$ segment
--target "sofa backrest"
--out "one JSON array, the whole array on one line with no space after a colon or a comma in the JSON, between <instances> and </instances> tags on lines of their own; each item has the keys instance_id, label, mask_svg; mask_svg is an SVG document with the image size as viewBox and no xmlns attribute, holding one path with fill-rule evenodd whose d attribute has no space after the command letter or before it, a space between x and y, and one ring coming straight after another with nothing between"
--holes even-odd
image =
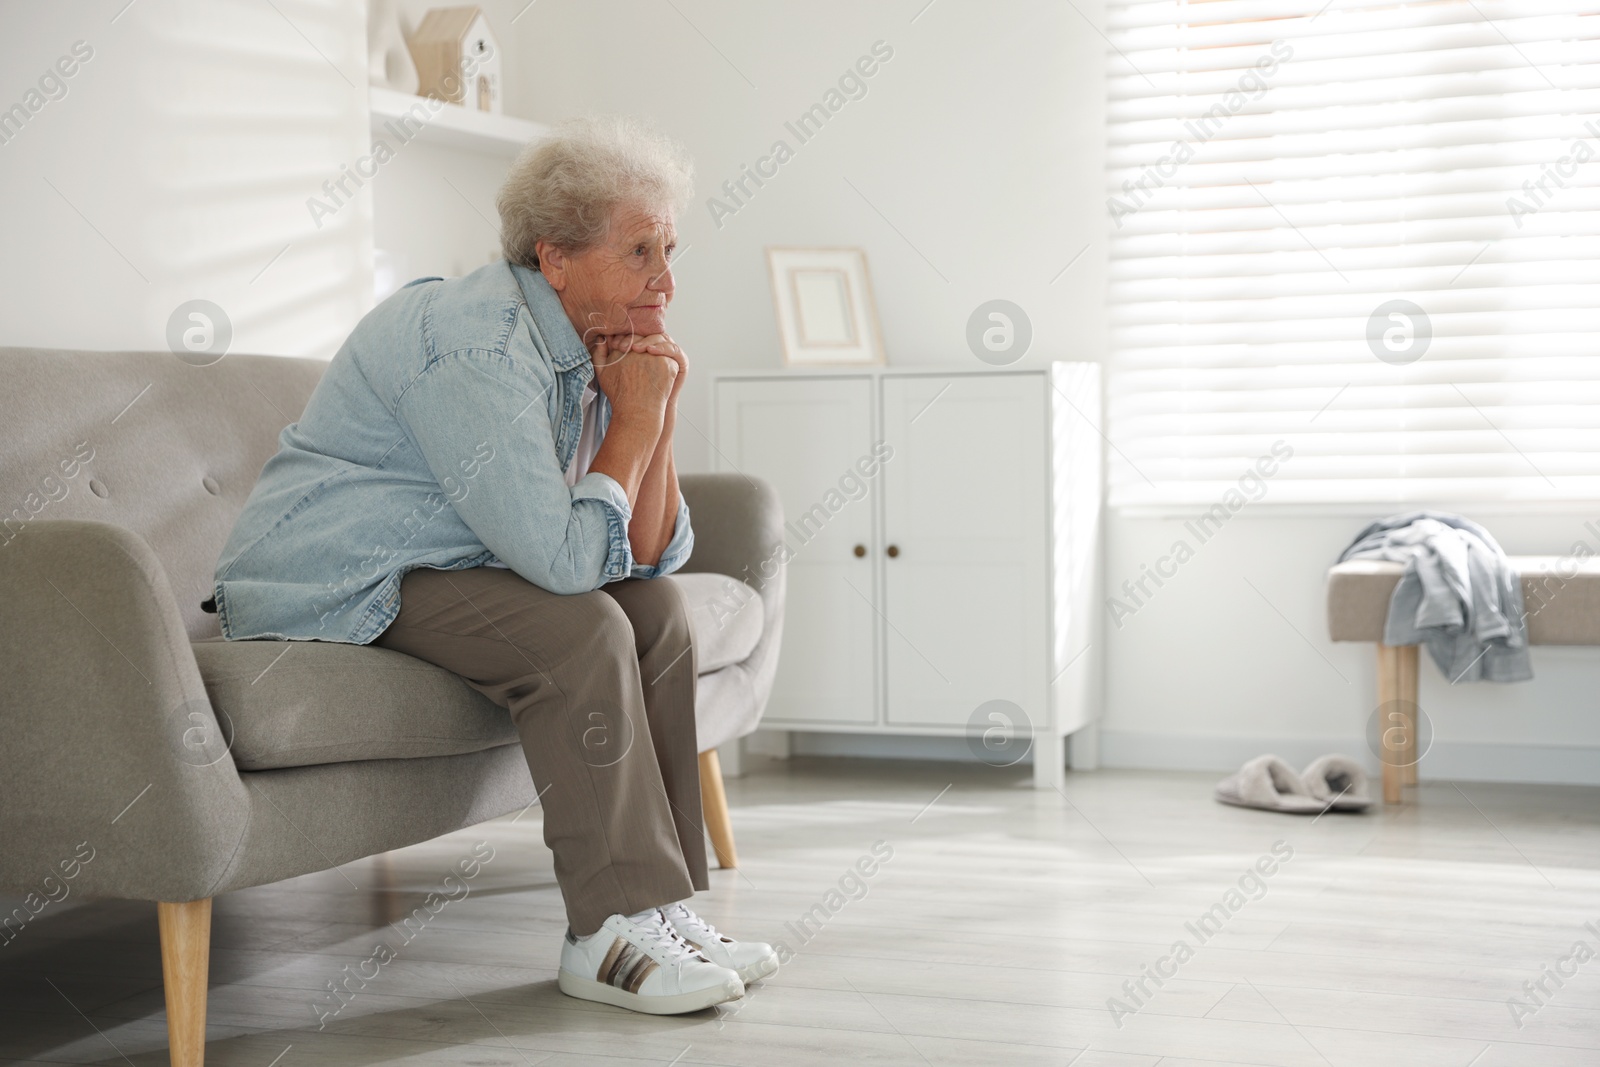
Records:
<instances>
[{"instance_id":1,"label":"sofa backrest","mask_svg":"<svg viewBox=\"0 0 1600 1067\"><path fill-rule=\"evenodd\" d=\"M198 607L212 592L212 580L219 553L266 461L276 452L278 432L299 416L327 364L317 359L229 355L213 366L195 367L168 353L122 353L0 347L0 562L8 545L38 520L65 518L107 522L132 529L150 543L165 569L192 640L219 634L217 619Z\"/></svg>"}]
</instances>

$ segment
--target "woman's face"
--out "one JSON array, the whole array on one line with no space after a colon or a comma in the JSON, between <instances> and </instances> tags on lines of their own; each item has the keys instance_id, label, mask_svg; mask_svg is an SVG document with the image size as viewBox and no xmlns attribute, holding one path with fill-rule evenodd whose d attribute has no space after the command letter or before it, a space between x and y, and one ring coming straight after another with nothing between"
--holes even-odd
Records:
<instances>
[{"instance_id":1,"label":"woman's face","mask_svg":"<svg viewBox=\"0 0 1600 1067\"><path fill-rule=\"evenodd\" d=\"M588 349L603 337L609 339L666 334L665 313L675 290L669 261L677 238L670 208L638 204L623 204L614 209L606 235L589 249L576 254L565 253L539 242L538 251L542 273L558 295L564 310Z\"/></svg>"}]
</instances>

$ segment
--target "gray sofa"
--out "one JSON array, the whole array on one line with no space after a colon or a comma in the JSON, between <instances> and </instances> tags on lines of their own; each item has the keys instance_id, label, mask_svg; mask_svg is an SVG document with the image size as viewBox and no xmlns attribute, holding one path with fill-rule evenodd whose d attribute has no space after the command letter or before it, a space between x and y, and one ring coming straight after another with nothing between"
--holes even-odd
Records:
<instances>
[{"instance_id":1,"label":"gray sofa","mask_svg":"<svg viewBox=\"0 0 1600 1067\"><path fill-rule=\"evenodd\" d=\"M173 1063L201 1063L210 897L307 873L438 836L531 805L536 796L509 716L454 675L392 650L315 642L223 642L214 616L203 612L219 550L283 427L298 416L325 366L318 361L239 355L199 368L166 353L113 353L0 348L0 713L0 888L25 896L24 906L0 918L0 941L9 941L66 878L73 894L159 901ZM785 584L778 563L783 514L773 489L738 474L682 477L696 532L694 556L676 576L693 609L699 676L697 714L708 825L723 865L735 862L714 749L755 729L771 688L781 638Z\"/></svg>"}]
</instances>

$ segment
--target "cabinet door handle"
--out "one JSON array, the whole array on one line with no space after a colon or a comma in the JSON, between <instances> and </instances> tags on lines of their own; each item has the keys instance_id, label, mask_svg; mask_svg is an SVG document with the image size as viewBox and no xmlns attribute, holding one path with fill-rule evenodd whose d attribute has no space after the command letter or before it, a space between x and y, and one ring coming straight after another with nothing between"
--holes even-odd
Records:
<instances>
[{"instance_id":1,"label":"cabinet door handle","mask_svg":"<svg viewBox=\"0 0 1600 1067\"><path fill-rule=\"evenodd\" d=\"M900 550L898 546L891 543L886 550L887 555L891 558L895 558L899 556Z\"/></svg>"},{"instance_id":2,"label":"cabinet door handle","mask_svg":"<svg viewBox=\"0 0 1600 1067\"><path fill-rule=\"evenodd\" d=\"M853 549L854 556L858 558L864 557L867 553L866 545L860 544L856 544Z\"/></svg>"}]
</instances>

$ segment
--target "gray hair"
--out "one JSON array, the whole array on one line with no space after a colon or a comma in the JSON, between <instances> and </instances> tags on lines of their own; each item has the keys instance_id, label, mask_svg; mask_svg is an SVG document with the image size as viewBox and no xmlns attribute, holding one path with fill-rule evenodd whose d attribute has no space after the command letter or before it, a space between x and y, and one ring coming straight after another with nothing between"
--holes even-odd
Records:
<instances>
[{"instance_id":1,"label":"gray hair","mask_svg":"<svg viewBox=\"0 0 1600 1067\"><path fill-rule=\"evenodd\" d=\"M692 195L693 165L685 148L639 121L619 116L571 119L556 126L549 135L529 145L516 160L496 199L502 222L502 249L505 259L533 270L539 268L536 243L542 239L568 253L581 253L605 236L613 210L622 203L666 204L679 211Z\"/></svg>"}]
</instances>

